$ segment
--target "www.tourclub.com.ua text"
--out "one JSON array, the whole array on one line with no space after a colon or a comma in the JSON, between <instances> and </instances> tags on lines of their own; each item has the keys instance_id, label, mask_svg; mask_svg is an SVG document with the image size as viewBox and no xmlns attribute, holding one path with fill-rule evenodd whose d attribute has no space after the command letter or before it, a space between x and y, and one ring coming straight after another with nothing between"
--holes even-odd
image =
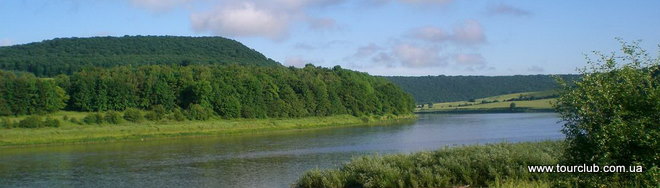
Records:
<instances>
[{"instance_id":1,"label":"www.tourclub.com.ua text","mask_svg":"<svg viewBox=\"0 0 660 188\"><path fill-rule=\"evenodd\" d=\"M559 165L530 166L528 166L528 172L537 173L597 173L601 172L606 173L639 173L643 172L643 166L625 166L621 165L617 166L609 166L587 165L585 164L581 165L567 166L557 164Z\"/></svg>"}]
</instances>

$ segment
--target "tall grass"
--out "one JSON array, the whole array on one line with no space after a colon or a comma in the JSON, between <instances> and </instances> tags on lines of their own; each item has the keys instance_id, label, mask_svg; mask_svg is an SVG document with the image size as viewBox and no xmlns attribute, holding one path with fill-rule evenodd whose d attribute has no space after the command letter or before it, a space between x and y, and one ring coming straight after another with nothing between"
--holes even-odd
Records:
<instances>
[{"instance_id":1,"label":"tall grass","mask_svg":"<svg viewBox=\"0 0 660 188\"><path fill-rule=\"evenodd\" d=\"M553 165L558 163L558 157L562 150L561 143L548 141L537 143L524 143L512 144L506 143L443 149L435 151L409 154L401 154L382 156L365 156L356 158L336 169L321 170L317 169L306 172L296 183L295 187L312 187L316 188L327 187L444 187L461 186L480 187L484 186L495 187L549 187L550 185L547 181L552 174L542 173L528 173L527 165Z\"/></svg>"}]
</instances>

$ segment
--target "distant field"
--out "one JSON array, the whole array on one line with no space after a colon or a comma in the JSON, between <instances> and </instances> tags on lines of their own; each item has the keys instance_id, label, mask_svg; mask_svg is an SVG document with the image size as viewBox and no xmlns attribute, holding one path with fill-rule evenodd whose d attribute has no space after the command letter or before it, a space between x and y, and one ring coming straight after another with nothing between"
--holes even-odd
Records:
<instances>
[{"instance_id":1,"label":"distant field","mask_svg":"<svg viewBox=\"0 0 660 188\"><path fill-rule=\"evenodd\" d=\"M438 103L434 103L432 108L429 108L426 103L423 108L417 108L415 112L431 112L454 111L479 111L500 110L509 109L511 103L515 103L516 108L530 110L552 110L552 104L556 100L553 98L546 98L557 94L553 91L540 91L536 92L530 92L516 93L476 99L472 102L468 101L462 101ZM545 98L546 99L511 101L504 101L518 98L523 97ZM486 103L482 103L482 101L486 101Z\"/></svg>"}]
</instances>

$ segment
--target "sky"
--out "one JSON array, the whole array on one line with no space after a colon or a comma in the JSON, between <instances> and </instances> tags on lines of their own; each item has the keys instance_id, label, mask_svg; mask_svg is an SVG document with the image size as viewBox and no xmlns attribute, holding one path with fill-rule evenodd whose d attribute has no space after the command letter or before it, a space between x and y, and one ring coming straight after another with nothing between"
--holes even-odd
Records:
<instances>
[{"instance_id":1,"label":"sky","mask_svg":"<svg viewBox=\"0 0 660 188\"><path fill-rule=\"evenodd\" d=\"M621 48L617 38L627 41L641 40L641 47L657 56L660 40L660 1L562 0L530 1L498 0L0 0L0 46L23 44L56 38L75 37L142 35L207 36L220 36L236 40L287 66L301 67L308 63L325 67L339 66L376 75L422 76L427 75L494 75L569 74L586 65L585 56L593 51L612 52Z\"/></svg>"}]
</instances>

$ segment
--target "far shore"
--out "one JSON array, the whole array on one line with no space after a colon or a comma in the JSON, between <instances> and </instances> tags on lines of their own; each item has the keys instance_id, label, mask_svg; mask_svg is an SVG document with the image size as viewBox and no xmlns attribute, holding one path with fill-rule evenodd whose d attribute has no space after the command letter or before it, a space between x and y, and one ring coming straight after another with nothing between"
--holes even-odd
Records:
<instances>
[{"instance_id":1,"label":"far shore","mask_svg":"<svg viewBox=\"0 0 660 188\"><path fill-rule=\"evenodd\" d=\"M324 128L369 125L386 125L401 122L417 120L415 114L407 115L367 116L359 117L348 115L338 115L323 117L288 118L274 119L213 119L205 121L149 121L138 123L125 122L117 125L110 124L92 125L66 125L56 128L38 128L34 129L22 128L4 129L0 130L0 147L20 147L42 145L109 142L127 140L139 140L160 138L179 137L225 135L248 134L256 134L283 131Z\"/></svg>"}]
</instances>

